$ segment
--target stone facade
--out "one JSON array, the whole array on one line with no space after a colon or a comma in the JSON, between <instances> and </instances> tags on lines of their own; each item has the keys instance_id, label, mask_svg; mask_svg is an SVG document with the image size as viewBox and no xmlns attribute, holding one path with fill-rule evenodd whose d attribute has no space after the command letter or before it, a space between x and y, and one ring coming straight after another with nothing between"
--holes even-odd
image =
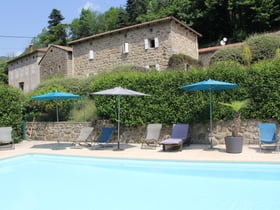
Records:
<instances>
[{"instance_id":1,"label":"stone facade","mask_svg":"<svg viewBox=\"0 0 280 210\"><path fill-rule=\"evenodd\" d=\"M198 37L201 35L189 27L172 17L168 17L123 28L75 40L69 43L73 48L74 76L87 76L96 74L107 69L110 69L117 65L131 65L146 68L167 69L169 58L174 54L182 53L188 55L194 59L198 59Z\"/></svg>"},{"instance_id":2,"label":"stone facade","mask_svg":"<svg viewBox=\"0 0 280 210\"><path fill-rule=\"evenodd\" d=\"M49 75L58 74L62 74L65 76L72 76L72 48L68 47L61 46L55 45L50 45L47 51L39 63L40 67L40 77L41 81L45 80Z\"/></svg>"},{"instance_id":3,"label":"stone facade","mask_svg":"<svg viewBox=\"0 0 280 210\"><path fill-rule=\"evenodd\" d=\"M20 89L24 92L26 93L34 89L41 82L40 77L39 63L41 59L44 55L47 49L43 48L35 51L32 51L32 49L30 49L30 53L25 54L9 61L8 62L8 79L9 85Z\"/></svg>"},{"instance_id":4,"label":"stone facade","mask_svg":"<svg viewBox=\"0 0 280 210\"><path fill-rule=\"evenodd\" d=\"M109 121L99 121L95 123L86 122L82 123L60 122L27 122L26 126L28 139L46 141L56 141L58 138L62 141L68 142L72 142L77 139L81 128L84 127L93 126L94 130L92 136L90 140L94 140L94 137L97 137L102 127L107 126L115 126ZM120 141L126 143L140 143L143 138L144 140L146 133L146 126L141 126L137 127L120 127ZM244 136L244 144L257 144L259 139L258 128L258 123L262 121L254 120L243 120L241 126L241 130L240 135ZM209 144L209 140L208 124L190 124L189 133L189 139L188 141L192 144ZM231 127L232 121L221 121L213 123L213 135L212 140L214 145L219 144L224 144L224 137L231 135ZM171 134L172 126L163 126L161 131L160 140L167 138ZM117 142L117 131L116 130L111 141ZM60 135L57 135L59 131Z\"/></svg>"}]
</instances>

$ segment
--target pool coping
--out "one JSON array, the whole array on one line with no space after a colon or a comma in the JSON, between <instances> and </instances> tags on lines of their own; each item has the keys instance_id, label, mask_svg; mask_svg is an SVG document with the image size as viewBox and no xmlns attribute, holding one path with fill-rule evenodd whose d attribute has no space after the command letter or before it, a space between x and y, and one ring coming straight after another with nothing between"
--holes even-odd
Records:
<instances>
[{"instance_id":1,"label":"pool coping","mask_svg":"<svg viewBox=\"0 0 280 210\"><path fill-rule=\"evenodd\" d=\"M73 149L71 143L65 142L58 143L53 141L39 141L25 140L18 144L15 144L15 149L7 150L0 150L0 159L27 154L56 154L61 155L94 157L113 158L142 159L140 160L163 160L186 161L198 161L233 162L272 162L280 163L280 153L271 150L260 152L259 145L252 144L243 146L243 152L236 154L225 153L225 145L217 145L214 150L208 150L208 145L192 145L183 148L181 152L177 150L163 152L160 146L155 149L141 149L141 144L121 144L120 147L124 150L118 151L113 151L114 147L108 147L100 149L91 149L88 147L82 147L78 149Z\"/></svg>"}]
</instances>

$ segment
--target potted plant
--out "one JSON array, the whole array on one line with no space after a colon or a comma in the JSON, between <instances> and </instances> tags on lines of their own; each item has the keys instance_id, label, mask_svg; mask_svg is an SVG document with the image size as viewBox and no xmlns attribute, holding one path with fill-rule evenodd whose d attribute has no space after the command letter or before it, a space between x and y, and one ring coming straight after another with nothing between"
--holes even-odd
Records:
<instances>
[{"instance_id":1,"label":"potted plant","mask_svg":"<svg viewBox=\"0 0 280 210\"><path fill-rule=\"evenodd\" d=\"M250 101L249 99L244 99L246 100L238 101L233 101L229 103L220 103L220 104L231 108L234 113L234 117L232 127L232 135L230 136L226 136L225 138L226 152L231 153L240 153L242 152L243 144L243 136L240 136L239 133L241 125L241 109L245 108L249 105Z\"/></svg>"}]
</instances>

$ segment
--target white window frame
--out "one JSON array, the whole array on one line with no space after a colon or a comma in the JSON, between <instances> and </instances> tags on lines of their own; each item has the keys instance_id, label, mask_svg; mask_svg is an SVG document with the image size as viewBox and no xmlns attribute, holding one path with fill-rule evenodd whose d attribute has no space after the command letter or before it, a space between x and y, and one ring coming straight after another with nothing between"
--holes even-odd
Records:
<instances>
[{"instance_id":1,"label":"white window frame","mask_svg":"<svg viewBox=\"0 0 280 210\"><path fill-rule=\"evenodd\" d=\"M148 39L144 39L144 48L145 50L150 49L154 49L159 47L159 41L158 37L153 37L155 38ZM152 43L153 41L154 45L153 43L154 46L152 46L151 42Z\"/></svg>"}]
</instances>

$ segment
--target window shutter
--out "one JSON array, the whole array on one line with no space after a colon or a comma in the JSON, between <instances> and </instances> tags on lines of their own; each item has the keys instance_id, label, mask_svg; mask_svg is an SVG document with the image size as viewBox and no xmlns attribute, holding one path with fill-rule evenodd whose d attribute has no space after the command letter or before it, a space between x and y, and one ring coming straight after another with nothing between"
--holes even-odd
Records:
<instances>
[{"instance_id":1,"label":"window shutter","mask_svg":"<svg viewBox=\"0 0 280 210\"><path fill-rule=\"evenodd\" d=\"M147 49L149 48L149 44L148 39L145 39L144 42L144 48Z\"/></svg>"},{"instance_id":2,"label":"window shutter","mask_svg":"<svg viewBox=\"0 0 280 210\"><path fill-rule=\"evenodd\" d=\"M155 48L158 48L159 46L159 42L158 37L155 37L154 41L155 43Z\"/></svg>"},{"instance_id":3,"label":"window shutter","mask_svg":"<svg viewBox=\"0 0 280 210\"><path fill-rule=\"evenodd\" d=\"M128 47L128 43L124 43L123 48L123 52L124 54L129 52Z\"/></svg>"},{"instance_id":4,"label":"window shutter","mask_svg":"<svg viewBox=\"0 0 280 210\"><path fill-rule=\"evenodd\" d=\"M160 65L158 64L155 65L156 70L160 71L158 70L160 70Z\"/></svg>"},{"instance_id":5,"label":"window shutter","mask_svg":"<svg viewBox=\"0 0 280 210\"><path fill-rule=\"evenodd\" d=\"M95 51L91 50L89 52L88 58L89 56L89 60L93 60L94 58L94 52Z\"/></svg>"}]
</instances>

